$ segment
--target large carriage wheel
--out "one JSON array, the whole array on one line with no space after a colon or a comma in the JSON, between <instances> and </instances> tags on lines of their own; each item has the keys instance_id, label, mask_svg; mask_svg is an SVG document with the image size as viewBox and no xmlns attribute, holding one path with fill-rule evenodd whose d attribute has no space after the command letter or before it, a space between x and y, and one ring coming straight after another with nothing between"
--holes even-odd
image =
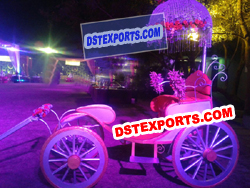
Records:
<instances>
[{"instance_id":1,"label":"large carriage wheel","mask_svg":"<svg viewBox=\"0 0 250 188\"><path fill-rule=\"evenodd\" d=\"M62 128L77 126L90 129L96 133L104 140L104 133L103 128L99 123L98 121L91 117L87 115L82 116L84 117L78 118L73 120L68 123L64 124ZM62 142L58 142L55 146L56 149L57 147L60 151L61 149ZM64 140L67 139L72 141L72 136L70 135L66 137L65 136ZM92 156L90 157L94 157L98 152L95 148L96 152L91 152ZM54 132L57 131L58 127L58 125L57 125ZM88 155L90 155L89 153Z\"/></svg>"},{"instance_id":2,"label":"large carriage wheel","mask_svg":"<svg viewBox=\"0 0 250 188\"><path fill-rule=\"evenodd\" d=\"M236 165L238 160L239 150L239 146L237 137L233 129L228 124L224 122L220 122L209 125L204 125L197 127L192 127L182 130L179 134L175 140L172 153L173 155L173 165L176 173L181 180L187 184L193 187L209 187L214 186L222 182L228 178L234 169ZM187 155L187 151L189 151L189 155ZM204 134L200 134L201 131Z\"/></svg>"},{"instance_id":3,"label":"large carriage wheel","mask_svg":"<svg viewBox=\"0 0 250 188\"><path fill-rule=\"evenodd\" d=\"M41 154L41 168L43 173L45 177L53 186L63 188L75 188L90 187L95 185L101 178L106 170L108 162L108 155L107 150L103 141L96 133L88 129L79 127L67 127L55 132L48 138L43 146ZM54 146L60 142L60 150ZM70 136L73 139L66 139Z\"/></svg>"}]
</instances>

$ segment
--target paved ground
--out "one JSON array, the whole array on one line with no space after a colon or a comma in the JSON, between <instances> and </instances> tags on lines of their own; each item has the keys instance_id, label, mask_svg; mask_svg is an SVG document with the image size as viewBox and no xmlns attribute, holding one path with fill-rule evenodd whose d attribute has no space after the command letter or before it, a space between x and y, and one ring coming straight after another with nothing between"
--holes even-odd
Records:
<instances>
[{"instance_id":1,"label":"paved ground","mask_svg":"<svg viewBox=\"0 0 250 188\"><path fill-rule=\"evenodd\" d=\"M4 140L0 141L0 188L42 188L51 187L44 178L40 170L39 164L40 152L42 146L50 134L43 123L37 122L33 122L28 125ZM69 109L93 103L92 99L82 91L81 87L69 87L69 85L63 85L51 88L41 84L0 84L0 134L4 132L27 117L31 115L32 110L45 103L51 103L54 105L53 109L60 114ZM171 163L161 162L160 165L146 164L139 164L129 163L130 149L131 145L122 146L119 141L115 141L110 133L105 131L105 143L107 147L109 156L109 161L107 170L100 182L94 187L101 188L110 188L117 187L121 188L130 187L170 187L187 187L184 183L177 178L175 174ZM241 119L238 118L230 123L238 135L240 143L240 156L238 164L234 172L227 181L217 187L239 188L237 187L250 187L250 130L245 129L241 124ZM156 117L156 114L150 110L148 101L140 101L135 105L117 105L113 107L117 114L117 118L113 125L121 122ZM53 130L56 126L57 122L53 114L49 114L45 119ZM223 98L219 93L215 93L217 99ZM221 105L220 100L214 105Z\"/></svg>"}]
</instances>

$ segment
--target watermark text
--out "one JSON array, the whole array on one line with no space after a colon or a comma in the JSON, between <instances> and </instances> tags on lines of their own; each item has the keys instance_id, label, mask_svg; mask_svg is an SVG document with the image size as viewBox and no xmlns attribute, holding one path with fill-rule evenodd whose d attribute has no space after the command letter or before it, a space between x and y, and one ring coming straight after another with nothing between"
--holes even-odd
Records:
<instances>
[{"instance_id":1,"label":"watermark text","mask_svg":"<svg viewBox=\"0 0 250 188\"><path fill-rule=\"evenodd\" d=\"M201 113L197 111L187 113L171 115L167 116L163 118L146 119L138 121L116 125L112 127L112 131L114 139L119 140L119 139L128 138L134 136L156 133L160 133L166 130L171 130L188 127L193 126L197 126L207 124L211 124L215 122L218 122L235 119L235 110L233 105L228 105L224 106L206 110Z\"/></svg>"}]
</instances>

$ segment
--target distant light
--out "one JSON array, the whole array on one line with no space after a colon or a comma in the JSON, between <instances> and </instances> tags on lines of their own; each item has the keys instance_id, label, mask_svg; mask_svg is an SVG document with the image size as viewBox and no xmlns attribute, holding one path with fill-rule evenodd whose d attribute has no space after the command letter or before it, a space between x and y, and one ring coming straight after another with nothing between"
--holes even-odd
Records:
<instances>
[{"instance_id":1,"label":"distant light","mask_svg":"<svg viewBox=\"0 0 250 188\"><path fill-rule=\"evenodd\" d=\"M0 56L0 61L7 62L11 62L11 60L9 56Z\"/></svg>"},{"instance_id":2,"label":"distant light","mask_svg":"<svg viewBox=\"0 0 250 188\"><path fill-rule=\"evenodd\" d=\"M49 47L45 48L38 48L38 50L48 54L54 53L58 53L58 51L53 49Z\"/></svg>"},{"instance_id":3,"label":"distant light","mask_svg":"<svg viewBox=\"0 0 250 188\"><path fill-rule=\"evenodd\" d=\"M19 51L19 49L12 47L7 47L7 50L14 51Z\"/></svg>"},{"instance_id":4,"label":"distant light","mask_svg":"<svg viewBox=\"0 0 250 188\"><path fill-rule=\"evenodd\" d=\"M78 66L80 66L80 61L78 61L66 60L65 63L65 65Z\"/></svg>"}]
</instances>

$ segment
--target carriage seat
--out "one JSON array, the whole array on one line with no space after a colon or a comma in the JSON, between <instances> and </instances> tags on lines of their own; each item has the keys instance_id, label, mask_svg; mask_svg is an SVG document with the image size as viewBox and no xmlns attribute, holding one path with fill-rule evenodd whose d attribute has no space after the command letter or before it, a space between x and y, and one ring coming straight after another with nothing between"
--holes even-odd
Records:
<instances>
[{"instance_id":1,"label":"carriage seat","mask_svg":"<svg viewBox=\"0 0 250 188\"><path fill-rule=\"evenodd\" d=\"M89 115L97 120L106 124L110 124L115 121L116 115L116 114L114 110L110 106L101 104L97 104L93 105L89 105L77 108L75 112L82 113Z\"/></svg>"},{"instance_id":2,"label":"carriage seat","mask_svg":"<svg viewBox=\"0 0 250 188\"><path fill-rule=\"evenodd\" d=\"M211 85L212 81L209 79L207 75L202 73L202 71L198 70L190 75L186 80L186 86L193 86L196 88L191 87L187 87L185 93L185 97L184 99L180 101L178 97L176 97L173 95L161 95L153 99L150 104L151 109L155 112L158 112L158 117L164 117L166 116L165 112L167 107L172 104L181 102L191 102L198 101L211 100ZM161 135L163 133L155 133L151 134L142 135L135 137L131 137L132 139L137 140L147 140L155 138ZM200 83L204 82L205 81L207 85L199 86ZM195 91L196 93L196 98L195 95Z\"/></svg>"},{"instance_id":3,"label":"carriage seat","mask_svg":"<svg viewBox=\"0 0 250 188\"><path fill-rule=\"evenodd\" d=\"M202 73L202 71L198 70L190 75L186 80L185 85L186 85L185 98L180 101L178 98L172 95L161 95L153 99L150 104L151 109L155 112L158 112L158 117L165 117L165 109L171 104L181 102L191 102L198 101L211 100L211 87L212 81L209 79L207 75ZM199 86L200 84L204 82L205 80L206 84L207 85L203 85ZM195 96L196 93L196 98Z\"/></svg>"}]
</instances>

